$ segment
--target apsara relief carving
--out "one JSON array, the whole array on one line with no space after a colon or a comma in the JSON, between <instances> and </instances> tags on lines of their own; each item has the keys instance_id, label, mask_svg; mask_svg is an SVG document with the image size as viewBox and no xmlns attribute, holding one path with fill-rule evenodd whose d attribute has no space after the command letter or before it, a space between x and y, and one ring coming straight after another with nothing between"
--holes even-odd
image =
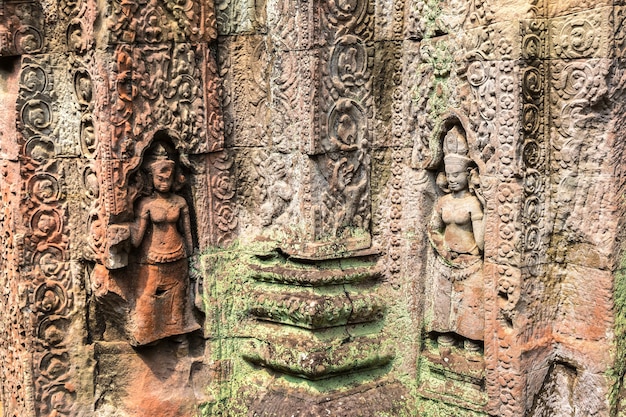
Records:
<instances>
[{"instance_id":1,"label":"apsara relief carving","mask_svg":"<svg viewBox=\"0 0 626 417\"><path fill-rule=\"evenodd\" d=\"M484 323L483 296L484 280L482 272L482 254L484 250L484 222L482 197L475 187L477 171L467 153L468 147L462 127L454 126L443 137L444 169L443 176L439 176L438 183L446 193L436 201L429 227L429 238L437 254L432 273L434 283L433 298L434 310L432 317L431 329L438 334L437 339L439 344L454 344L456 335L461 336L464 349L472 351L481 350L480 343L484 338Z\"/></svg>"},{"instance_id":2,"label":"apsara relief carving","mask_svg":"<svg viewBox=\"0 0 626 417\"><path fill-rule=\"evenodd\" d=\"M0 300L6 313L0 318L0 400L5 416L266 416L371 415L469 416L621 415L626 367L622 259L623 220L624 2L554 1L360 0L313 2L222 0L58 1L7 0L0 3L0 232Z\"/></svg>"},{"instance_id":3,"label":"apsara relief carving","mask_svg":"<svg viewBox=\"0 0 626 417\"><path fill-rule=\"evenodd\" d=\"M191 301L189 297L189 279L187 257L193 253L194 247L191 231L190 212L188 205L183 197L174 192L181 187L184 177L161 143L156 143L144 163L148 176L147 188L152 190L147 195L139 199L136 210L136 219L131 228L131 245L138 249L136 295L132 321L132 333L136 343L141 345L154 342L165 337L182 335L200 329L191 311Z\"/></svg>"}]
</instances>

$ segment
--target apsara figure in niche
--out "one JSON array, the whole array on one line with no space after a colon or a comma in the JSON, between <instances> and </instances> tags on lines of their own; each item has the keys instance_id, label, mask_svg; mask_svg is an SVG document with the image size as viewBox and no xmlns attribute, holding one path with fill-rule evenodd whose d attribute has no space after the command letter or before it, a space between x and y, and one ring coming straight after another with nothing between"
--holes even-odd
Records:
<instances>
[{"instance_id":1,"label":"apsara figure in niche","mask_svg":"<svg viewBox=\"0 0 626 417\"><path fill-rule=\"evenodd\" d=\"M139 248L136 295L132 327L132 333L137 345L145 345L167 337L181 335L200 329L193 315L190 304L188 264L187 257L193 250L189 208L184 198L175 193L182 185L184 178L162 144L156 143L143 165L149 177L147 195L138 201L135 211L135 221L131 230L131 240L134 247Z\"/></svg>"},{"instance_id":2,"label":"apsara figure in niche","mask_svg":"<svg viewBox=\"0 0 626 417\"><path fill-rule=\"evenodd\" d=\"M478 351L484 339L483 276L482 272L484 241L483 208L479 193L475 192L473 187L476 171L474 162L467 156L468 148L465 134L460 126L454 126L445 135L443 144L444 158L444 172L440 173L436 183L446 192L436 201L428 229L428 235L436 254L431 270L433 277L433 313L430 329L440 345L449 346L462 341L462 346L469 351Z\"/></svg>"}]
</instances>

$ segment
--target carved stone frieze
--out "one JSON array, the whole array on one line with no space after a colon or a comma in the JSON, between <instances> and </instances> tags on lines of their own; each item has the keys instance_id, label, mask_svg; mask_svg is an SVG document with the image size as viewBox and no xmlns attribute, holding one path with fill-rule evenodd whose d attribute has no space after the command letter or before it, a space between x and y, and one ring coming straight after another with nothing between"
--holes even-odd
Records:
<instances>
[{"instance_id":1,"label":"carved stone frieze","mask_svg":"<svg viewBox=\"0 0 626 417\"><path fill-rule=\"evenodd\" d=\"M212 4L205 4L191 0L181 1L174 1L166 0L161 2L155 2L145 1L131 4L123 1L112 1L107 6L105 15L109 42L114 43L163 44L171 41L178 42L200 42L213 40L217 36L215 23L216 19Z\"/></svg>"},{"instance_id":2,"label":"carved stone frieze","mask_svg":"<svg viewBox=\"0 0 626 417\"><path fill-rule=\"evenodd\" d=\"M5 56L27 54L34 54L43 52L46 45L46 35L44 29L44 12L40 3L36 2L18 1L7 1L0 4L0 55Z\"/></svg>"},{"instance_id":3,"label":"carved stone frieze","mask_svg":"<svg viewBox=\"0 0 626 417\"><path fill-rule=\"evenodd\" d=\"M22 287L31 313L28 322L32 336L32 360L28 365L32 366L33 402L37 415L71 415L79 410L82 405L78 399L84 395L76 390L83 388L75 381L79 377L75 367L80 361L70 347L72 337L80 336L84 329L84 319L77 313L81 303L74 300L82 294L76 292L77 284L81 279L81 272L72 261L70 248L69 207L68 191L73 185L66 178L71 176L72 164L57 158L62 149L55 142L59 117L54 88L57 73L53 72L52 57L23 59L22 68L23 79L28 81L20 91L17 105L20 117L18 121L19 140L24 152L21 157L21 219L17 224L22 233L19 246Z\"/></svg>"},{"instance_id":4,"label":"carved stone frieze","mask_svg":"<svg viewBox=\"0 0 626 417\"><path fill-rule=\"evenodd\" d=\"M0 317L0 414L12 417L297 416L332 415L458 417L620 416L626 409L626 281L624 272L626 60L625 2L578 0L342 0L316 1L262 0L63 0L47 2L0 0L0 235L0 300L6 313Z\"/></svg>"}]
</instances>

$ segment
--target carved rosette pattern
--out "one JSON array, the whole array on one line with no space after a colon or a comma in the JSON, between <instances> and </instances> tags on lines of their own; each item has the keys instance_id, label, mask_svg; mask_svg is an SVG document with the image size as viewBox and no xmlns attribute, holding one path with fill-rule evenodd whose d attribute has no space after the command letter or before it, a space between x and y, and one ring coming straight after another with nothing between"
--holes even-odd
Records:
<instances>
[{"instance_id":1,"label":"carved rosette pattern","mask_svg":"<svg viewBox=\"0 0 626 417\"><path fill-rule=\"evenodd\" d=\"M34 387L34 400L37 416L60 415L70 415L70 409L76 397L76 386L72 379L72 370L67 336L74 308L73 272L70 268L68 213L65 178L67 166L57 160L53 138L58 117L54 103L53 83L51 64L46 58L24 57L22 65L22 79L31 81L21 85L18 102L19 119L18 124L19 142L22 147L21 174L23 184L21 192L21 210L24 232L20 250L20 266L22 270L23 290L28 293L30 328L33 334L33 344L32 375Z\"/></svg>"},{"instance_id":2,"label":"carved rosette pattern","mask_svg":"<svg viewBox=\"0 0 626 417\"><path fill-rule=\"evenodd\" d=\"M394 45L392 62L394 63L392 80L393 84L393 94L391 133L391 139L393 146L391 153L391 171L392 175L390 196L390 200L392 204L389 222L388 273L393 275L401 272L401 250L402 242L401 238L402 228L403 192L403 180L404 168L407 164L405 157L406 152L403 137L405 133L404 112L403 76L404 66L401 57L401 49L399 45ZM394 39L400 39L404 31L404 1L393 1L393 21L391 27Z\"/></svg>"},{"instance_id":3,"label":"carved rosette pattern","mask_svg":"<svg viewBox=\"0 0 626 417\"><path fill-rule=\"evenodd\" d=\"M392 180L390 194L392 204L391 209L389 223L389 231L390 235L388 251L389 261L387 265L389 274L396 274L400 273L402 269L401 260L401 248L402 244L401 235L402 229L401 225L402 215L402 205L403 201L402 196L403 181L404 153L402 149L394 148L392 151L391 160Z\"/></svg>"},{"instance_id":4,"label":"carved rosette pattern","mask_svg":"<svg viewBox=\"0 0 626 417\"><path fill-rule=\"evenodd\" d=\"M486 171L494 176L488 176L482 185L487 198L486 235L490 236L485 255L489 263L485 271L485 335L496 334L496 339L485 337L486 384L489 401L487 407L492 413L496 410L503 415L512 416L521 413L519 400L523 391L522 373L519 362L520 356L516 344L519 331L515 313L520 291L520 270L521 256L519 248L522 225L518 214L522 193L517 178L519 170L518 158L520 138L520 95L519 74L516 68L513 52L517 37L513 39L496 29L493 39L500 39L493 43L493 55L498 60L490 65L489 72L494 87L484 99L487 103L493 98L493 121L494 129L495 141L491 141L481 152L482 158L489 166ZM482 129L488 129L490 124L482 121Z\"/></svg>"},{"instance_id":5,"label":"carved rosette pattern","mask_svg":"<svg viewBox=\"0 0 626 417\"><path fill-rule=\"evenodd\" d=\"M41 4L38 2L7 1L0 4L0 56L4 56L39 53L43 52L46 47L46 41L43 20L43 14Z\"/></svg>"},{"instance_id":6,"label":"carved rosette pattern","mask_svg":"<svg viewBox=\"0 0 626 417\"><path fill-rule=\"evenodd\" d=\"M544 62L547 44L546 40L547 32L545 21L535 20L524 23L522 27L522 54L525 64L521 78L522 94L522 124L523 140L520 153L523 175L524 198L522 208L522 248L523 264L528 267L524 269L523 284L523 292L532 302L535 311L539 312L543 301L540 288L533 286L542 272L542 266L545 262L545 242L541 231L545 226L543 208L547 201L545 178L548 168L545 111L545 90L548 84L547 71ZM538 327L547 324L548 317L532 317L533 329L523 329L524 338L529 341L534 336L528 332L536 331L538 335L545 330Z\"/></svg>"}]
</instances>

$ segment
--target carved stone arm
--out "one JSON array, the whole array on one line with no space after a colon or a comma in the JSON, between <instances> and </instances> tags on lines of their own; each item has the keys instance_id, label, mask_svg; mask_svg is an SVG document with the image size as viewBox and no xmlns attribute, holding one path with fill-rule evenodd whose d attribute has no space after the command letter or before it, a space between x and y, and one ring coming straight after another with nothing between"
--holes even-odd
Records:
<instances>
[{"instance_id":1,"label":"carved stone arm","mask_svg":"<svg viewBox=\"0 0 626 417\"><path fill-rule=\"evenodd\" d=\"M472 225L475 241L477 246L481 252L484 250L484 218L481 214L480 218L476 218L472 217Z\"/></svg>"},{"instance_id":2,"label":"carved stone arm","mask_svg":"<svg viewBox=\"0 0 626 417\"><path fill-rule=\"evenodd\" d=\"M189 211L188 207L185 205L181 211L181 216L182 230L186 247L186 252L188 256L193 254L194 252L193 242L191 230L191 225Z\"/></svg>"},{"instance_id":3,"label":"carved stone arm","mask_svg":"<svg viewBox=\"0 0 626 417\"><path fill-rule=\"evenodd\" d=\"M437 205L434 209L427 229L430 242L439 254L444 258L448 258L449 250L445 246L443 233L445 229L445 225L441 217L439 206Z\"/></svg>"},{"instance_id":4,"label":"carved stone arm","mask_svg":"<svg viewBox=\"0 0 626 417\"><path fill-rule=\"evenodd\" d=\"M129 242L131 237L131 229L129 224L116 224L108 226L107 231L106 269L117 269L125 267L128 265Z\"/></svg>"}]
</instances>

